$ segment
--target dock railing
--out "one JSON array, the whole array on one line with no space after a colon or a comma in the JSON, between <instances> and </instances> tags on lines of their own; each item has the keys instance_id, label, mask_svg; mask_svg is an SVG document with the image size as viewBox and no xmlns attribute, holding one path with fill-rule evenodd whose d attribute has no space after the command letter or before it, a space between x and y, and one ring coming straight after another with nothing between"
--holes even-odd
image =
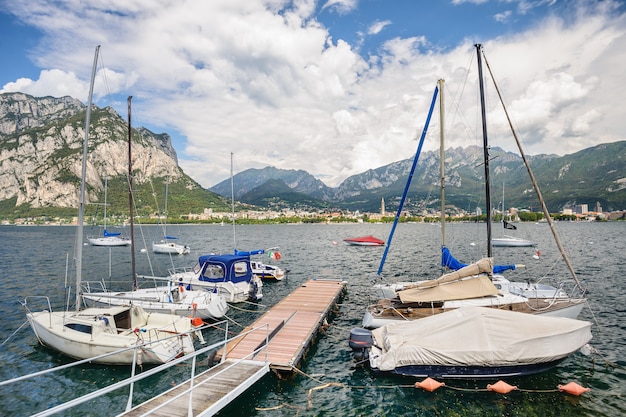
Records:
<instances>
[{"instance_id":1,"label":"dock railing","mask_svg":"<svg viewBox=\"0 0 626 417\"><path fill-rule=\"evenodd\" d=\"M150 344L147 343L86 359L72 362L68 364L14 378L0 382L0 387L58 372L71 368L91 363L98 359L125 351L134 349L134 362L130 370L131 374L129 378L107 386L32 415L38 417L49 416L72 408L117 390L128 387L129 391L127 404L125 412L130 411L133 407L133 398L135 383L156 374L162 373L187 361L191 361L190 372L190 387L183 392L164 403L159 408L166 405L184 395L189 394L189 409L191 409L194 388L225 372L231 367L247 360L251 360L264 350L264 360L259 362L267 362L268 358L267 350L270 337L268 324L256 327L231 338L228 338L228 320L218 322L195 328L192 332L223 326L224 332L224 340L217 342L158 366L136 373L136 362L138 351ZM194 380L196 373L197 358L201 355L207 355L250 333L265 330L266 343L245 357L235 362L206 380L194 386ZM172 338L180 336L175 334Z\"/></svg>"}]
</instances>

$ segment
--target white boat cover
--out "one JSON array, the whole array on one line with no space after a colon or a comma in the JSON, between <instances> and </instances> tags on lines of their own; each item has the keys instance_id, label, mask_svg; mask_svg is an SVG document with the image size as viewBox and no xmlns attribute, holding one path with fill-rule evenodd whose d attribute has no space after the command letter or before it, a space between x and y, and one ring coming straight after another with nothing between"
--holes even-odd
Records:
<instances>
[{"instance_id":1,"label":"white boat cover","mask_svg":"<svg viewBox=\"0 0 626 417\"><path fill-rule=\"evenodd\" d=\"M402 366L419 365L508 366L513 366L548 362L566 357L583 346L591 340L591 323L573 319L527 314L492 308L478 307L462 308L412 321L391 323L372 331L374 343L382 352L377 358L370 357L371 365L382 371L390 371Z\"/></svg>"},{"instance_id":2,"label":"white boat cover","mask_svg":"<svg viewBox=\"0 0 626 417\"><path fill-rule=\"evenodd\" d=\"M493 268L493 258L484 258L473 264L468 265L456 271L444 275L434 280L422 281L413 285L407 289L398 292L398 295L403 303L416 302L433 302L475 298L497 295L499 291L493 284L487 275L481 275L479 274L491 273Z\"/></svg>"},{"instance_id":3,"label":"white boat cover","mask_svg":"<svg viewBox=\"0 0 626 417\"><path fill-rule=\"evenodd\" d=\"M398 291L398 295L402 303L419 302L431 302L446 301L477 298L496 295L500 292L493 284L488 276L483 275L481 276L475 276L464 280L424 289L420 288L414 288L406 290Z\"/></svg>"}]
</instances>

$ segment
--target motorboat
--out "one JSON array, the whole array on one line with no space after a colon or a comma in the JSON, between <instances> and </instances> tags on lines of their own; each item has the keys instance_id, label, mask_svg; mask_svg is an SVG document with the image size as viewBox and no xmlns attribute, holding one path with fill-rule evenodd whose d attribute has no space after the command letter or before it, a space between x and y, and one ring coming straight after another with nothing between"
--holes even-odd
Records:
<instances>
[{"instance_id":1,"label":"motorboat","mask_svg":"<svg viewBox=\"0 0 626 417\"><path fill-rule=\"evenodd\" d=\"M386 242L371 235L367 236L357 237L353 238L349 238L343 239L343 242L349 245L358 246L384 246Z\"/></svg>"},{"instance_id":2,"label":"motorboat","mask_svg":"<svg viewBox=\"0 0 626 417\"><path fill-rule=\"evenodd\" d=\"M349 344L355 355L355 359L368 362L372 370L414 377L484 379L511 377L540 373L556 366L570 355L588 344L592 337L590 322L567 318L533 315L500 309L477 307L469 307L454 310L415 321L393 323L371 331L359 328L351 330Z\"/></svg>"}]
</instances>

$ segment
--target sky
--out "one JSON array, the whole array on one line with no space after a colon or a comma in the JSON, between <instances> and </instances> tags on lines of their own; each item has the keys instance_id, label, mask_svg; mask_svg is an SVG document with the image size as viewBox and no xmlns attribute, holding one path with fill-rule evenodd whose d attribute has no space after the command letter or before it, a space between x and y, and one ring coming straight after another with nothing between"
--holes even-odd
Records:
<instances>
[{"instance_id":1,"label":"sky","mask_svg":"<svg viewBox=\"0 0 626 417\"><path fill-rule=\"evenodd\" d=\"M445 148L482 145L475 44L483 45L484 56L493 72L526 154L570 154L594 145L626 139L626 121L622 103L626 94L626 6L623 1L609 0L88 0L0 0L0 93L20 92L36 96L71 96L86 103L96 46L101 44L93 101L99 107L113 106L124 119L127 115L126 97L133 96L132 124L170 135L182 170L206 188L230 178L232 152L235 173L251 168L303 169L334 188L349 176L414 156L438 78L444 80L444 118ZM490 145L519 153L493 90L487 87L486 102ZM435 112L422 150L439 150L439 115Z\"/></svg>"}]
</instances>

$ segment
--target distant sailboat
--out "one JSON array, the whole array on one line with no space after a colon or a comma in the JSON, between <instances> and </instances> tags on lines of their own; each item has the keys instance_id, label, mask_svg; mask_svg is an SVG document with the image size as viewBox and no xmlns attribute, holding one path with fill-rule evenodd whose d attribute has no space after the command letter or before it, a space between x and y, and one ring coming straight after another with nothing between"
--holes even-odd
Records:
<instances>
[{"instance_id":1,"label":"distant sailboat","mask_svg":"<svg viewBox=\"0 0 626 417\"><path fill-rule=\"evenodd\" d=\"M163 235L162 239L158 242L152 242L152 249L154 253L163 254L177 254L181 255L190 253L190 249L189 245L176 243L175 240L178 240L178 237L168 235L166 230L167 226L167 203L168 193L169 177L166 182L164 198L164 209L162 217L163 219L162 229Z\"/></svg>"},{"instance_id":2,"label":"distant sailboat","mask_svg":"<svg viewBox=\"0 0 626 417\"><path fill-rule=\"evenodd\" d=\"M131 242L130 238L125 237L121 236L121 233L117 232L112 233L107 230L107 201L108 179L109 178L105 177L104 196L104 205L103 212L104 222L103 235L95 237L88 237L89 243L94 246L128 246Z\"/></svg>"},{"instance_id":3,"label":"distant sailboat","mask_svg":"<svg viewBox=\"0 0 626 417\"><path fill-rule=\"evenodd\" d=\"M502 218L501 222L503 227L503 233L502 237L498 237L492 238L492 247L531 247L536 245L532 241L504 234L504 230L515 230L518 228L516 226L508 222L505 217L504 192L504 184L503 182L502 199Z\"/></svg>"}]
</instances>

